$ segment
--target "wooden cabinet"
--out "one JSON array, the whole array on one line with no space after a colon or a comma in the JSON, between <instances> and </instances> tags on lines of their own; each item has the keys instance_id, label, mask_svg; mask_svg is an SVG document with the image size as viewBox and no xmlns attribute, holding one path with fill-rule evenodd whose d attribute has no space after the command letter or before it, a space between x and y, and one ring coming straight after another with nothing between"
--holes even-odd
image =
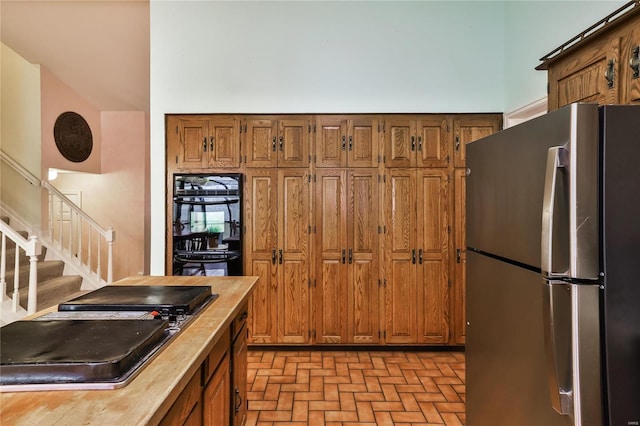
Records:
<instances>
[{"instance_id":1,"label":"wooden cabinet","mask_svg":"<svg viewBox=\"0 0 640 426\"><path fill-rule=\"evenodd\" d=\"M159 424L162 426L173 426L178 425L193 426L202 424L202 390L200 369L197 374L195 374Z\"/></svg>"},{"instance_id":2,"label":"wooden cabinet","mask_svg":"<svg viewBox=\"0 0 640 426\"><path fill-rule=\"evenodd\" d=\"M247 173L245 212L247 225L246 258L245 270L248 274L260 276L260 281L253 293L250 305L250 343L307 343L309 338L309 238L310 226L309 173L307 169L285 169L281 170L252 170Z\"/></svg>"},{"instance_id":3,"label":"wooden cabinet","mask_svg":"<svg viewBox=\"0 0 640 426\"><path fill-rule=\"evenodd\" d=\"M405 168L410 167L425 167L434 168L447 167L450 161L449 144L449 133L447 129L447 118L443 115L425 115L416 117L410 116L392 116L384 120L384 162L387 167Z\"/></svg>"},{"instance_id":4,"label":"wooden cabinet","mask_svg":"<svg viewBox=\"0 0 640 426\"><path fill-rule=\"evenodd\" d=\"M379 160L379 141L378 136L380 131L379 122L376 118L355 116L317 116L314 127L316 134L315 153L314 157L316 168L364 167L377 167Z\"/></svg>"},{"instance_id":5,"label":"wooden cabinet","mask_svg":"<svg viewBox=\"0 0 640 426\"><path fill-rule=\"evenodd\" d=\"M210 116L206 115L196 116L182 115L180 116L169 116L167 121L168 157L170 168L182 170L187 169L199 170L211 168L219 168L238 167L240 158L240 122L238 116Z\"/></svg>"},{"instance_id":6,"label":"wooden cabinet","mask_svg":"<svg viewBox=\"0 0 640 426\"><path fill-rule=\"evenodd\" d=\"M233 373L232 390L232 426L243 426L246 420L248 408L247 395L247 329L248 307L244 306L232 326L232 331L233 339L231 352L232 356L232 369Z\"/></svg>"},{"instance_id":7,"label":"wooden cabinet","mask_svg":"<svg viewBox=\"0 0 640 426\"><path fill-rule=\"evenodd\" d=\"M454 261L452 269L454 277L453 302L453 315L452 330L454 343L459 344L464 344L466 337L466 314L465 310L466 306L466 218L465 209L466 187L466 169L462 168L454 170L454 192L455 196L454 203Z\"/></svg>"},{"instance_id":8,"label":"wooden cabinet","mask_svg":"<svg viewBox=\"0 0 640 426\"><path fill-rule=\"evenodd\" d=\"M601 104L629 104L640 103L640 76L636 72L640 63L638 56L640 49L640 5L637 3L621 8L542 58L543 63L535 69L548 71L548 109L553 110L574 102L595 102Z\"/></svg>"},{"instance_id":9,"label":"wooden cabinet","mask_svg":"<svg viewBox=\"0 0 640 426\"><path fill-rule=\"evenodd\" d=\"M387 174L385 208L386 229L385 246L386 259L384 272L386 324L385 333L386 342L395 344L414 343L446 343L448 339L449 298L448 247L449 234L448 207L448 176L446 170L391 169Z\"/></svg>"},{"instance_id":10,"label":"wooden cabinet","mask_svg":"<svg viewBox=\"0 0 640 426\"><path fill-rule=\"evenodd\" d=\"M230 377L229 354L225 353L217 368L204 389L203 397L204 401L203 420L203 425L208 426L217 426L224 425L229 423L230 403Z\"/></svg>"},{"instance_id":11,"label":"wooden cabinet","mask_svg":"<svg viewBox=\"0 0 640 426\"><path fill-rule=\"evenodd\" d=\"M502 114L483 114L481 115L469 115L457 117L453 120L454 134L454 167L465 167L466 163L466 145L476 140L490 135L501 129Z\"/></svg>"},{"instance_id":12,"label":"wooden cabinet","mask_svg":"<svg viewBox=\"0 0 640 426\"><path fill-rule=\"evenodd\" d=\"M307 167L310 161L309 154L311 127L311 118L306 116L298 117L265 117L253 116L245 119L243 126L244 134L244 161L247 167Z\"/></svg>"},{"instance_id":13,"label":"wooden cabinet","mask_svg":"<svg viewBox=\"0 0 640 426\"><path fill-rule=\"evenodd\" d=\"M328 170L318 170L316 175L315 202L316 251L317 255L315 303L316 327L316 343L370 344L378 342L380 325L379 312L379 223L378 208L379 190L378 169Z\"/></svg>"}]
</instances>

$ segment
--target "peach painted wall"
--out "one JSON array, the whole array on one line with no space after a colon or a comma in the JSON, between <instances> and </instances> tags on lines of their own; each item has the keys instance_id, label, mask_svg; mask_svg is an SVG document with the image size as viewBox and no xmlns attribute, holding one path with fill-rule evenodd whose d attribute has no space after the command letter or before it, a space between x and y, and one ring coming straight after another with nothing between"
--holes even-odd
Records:
<instances>
[{"instance_id":1,"label":"peach painted wall","mask_svg":"<svg viewBox=\"0 0 640 426\"><path fill-rule=\"evenodd\" d=\"M46 68L41 67L42 116L42 176L47 176L48 168L55 168L73 171L96 173L101 173L101 130L100 111L61 81ZM87 122L91 130L93 139L93 149L88 159L78 163L69 161L62 156L56 146L53 133L55 122L58 116L66 111L72 111L81 115Z\"/></svg>"},{"instance_id":2,"label":"peach painted wall","mask_svg":"<svg viewBox=\"0 0 640 426\"><path fill-rule=\"evenodd\" d=\"M43 67L42 78L42 175L46 180L48 168L62 169L69 172L59 173L57 178L49 183L64 193L78 191L81 195L81 207L98 223L104 228L113 227L116 233L114 248L114 280L148 271L148 263L145 258L145 219L148 215L148 207L144 207L148 191L148 118L144 111L99 111ZM91 128L94 143L92 153L86 161L79 163L69 162L58 151L53 138L53 126L58 115L66 111L74 111L83 116Z\"/></svg>"}]
</instances>

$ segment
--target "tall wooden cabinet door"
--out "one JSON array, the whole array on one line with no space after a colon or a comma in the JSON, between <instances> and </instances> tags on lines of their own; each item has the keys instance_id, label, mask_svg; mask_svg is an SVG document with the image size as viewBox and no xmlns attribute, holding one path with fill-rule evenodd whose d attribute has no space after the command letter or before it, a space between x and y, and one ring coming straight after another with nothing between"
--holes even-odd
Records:
<instances>
[{"instance_id":1,"label":"tall wooden cabinet door","mask_svg":"<svg viewBox=\"0 0 640 426\"><path fill-rule=\"evenodd\" d=\"M454 163L455 167L465 167L466 163L466 144L470 143L481 138L488 136L496 132L500 129L500 115L498 114L492 116L463 118L454 120Z\"/></svg>"},{"instance_id":2,"label":"tall wooden cabinet door","mask_svg":"<svg viewBox=\"0 0 640 426\"><path fill-rule=\"evenodd\" d=\"M619 98L620 77L621 65L619 59L619 39L615 38L610 44L604 40L586 48L578 55L573 55L562 60L551 68L548 75L549 85L548 107L550 111L575 102L595 102L601 104L617 103Z\"/></svg>"},{"instance_id":3,"label":"tall wooden cabinet door","mask_svg":"<svg viewBox=\"0 0 640 426\"><path fill-rule=\"evenodd\" d=\"M435 116L431 117L424 117L418 120L417 125L417 167L440 168L448 167L450 159L449 145L450 134L447 130L447 120L445 116Z\"/></svg>"},{"instance_id":4,"label":"tall wooden cabinet door","mask_svg":"<svg viewBox=\"0 0 640 426\"><path fill-rule=\"evenodd\" d=\"M384 122L384 142L385 164L388 167L414 167L416 162L416 157L415 153L417 144L415 132L415 120L404 118L390 118Z\"/></svg>"},{"instance_id":5,"label":"tall wooden cabinet door","mask_svg":"<svg viewBox=\"0 0 640 426\"><path fill-rule=\"evenodd\" d=\"M178 167L183 169L188 168L200 169L207 166L209 127L209 120L194 117L181 119L179 123L180 143L180 148L178 154Z\"/></svg>"},{"instance_id":6,"label":"tall wooden cabinet door","mask_svg":"<svg viewBox=\"0 0 640 426\"><path fill-rule=\"evenodd\" d=\"M466 169L456 169L454 172L454 236L455 262L453 270L454 274L453 299L453 320L452 329L454 342L458 344L464 344L466 336L466 314L465 310L466 284L466 217L465 207L466 187Z\"/></svg>"},{"instance_id":7,"label":"tall wooden cabinet door","mask_svg":"<svg viewBox=\"0 0 640 426\"><path fill-rule=\"evenodd\" d=\"M203 394L203 404L204 408L203 413L203 425L208 426L217 426L229 424L230 418L230 395L231 385L230 380L229 355L225 354L216 371L205 388Z\"/></svg>"},{"instance_id":8,"label":"tall wooden cabinet door","mask_svg":"<svg viewBox=\"0 0 640 426\"><path fill-rule=\"evenodd\" d=\"M629 104L640 104L640 23L634 28L628 37L626 37L622 46L621 64L625 67L626 71L624 77L624 86L622 89L623 95L620 103Z\"/></svg>"},{"instance_id":9,"label":"tall wooden cabinet door","mask_svg":"<svg viewBox=\"0 0 640 426\"><path fill-rule=\"evenodd\" d=\"M362 118L353 118L349 120L349 124L347 145L348 163L349 167L378 167L379 145L379 124L378 120L365 117Z\"/></svg>"},{"instance_id":10,"label":"tall wooden cabinet door","mask_svg":"<svg viewBox=\"0 0 640 426\"><path fill-rule=\"evenodd\" d=\"M239 120L235 117L216 117L211 120L210 125L210 132L207 149L208 149L207 162L208 167L239 167L240 146L239 133Z\"/></svg>"},{"instance_id":11,"label":"tall wooden cabinet door","mask_svg":"<svg viewBox=\"0 0 640 426\"><path fill-rule=\"evenodd\" d=\"M246 201L245 205L246 243L246 251L245 270L248 274L260 277L251 298L249 305L249 342L254 343L275 343L277 338L276 330L277 312L277 238L277 171L249 171L246 176Z\"/></svg>"},{"instance_id":12,"label":"tall wooden cabinet door","mask_svg":"<svg viewBox=\"0 0 640 426\"><path fill-rule=\"evenodd\" d=\"M419 342L424 343L447 343L449 334L449 255L449 232L448 207L449 203L448 184L448 176L446 170L417 171L417 186L418 274L417 284L418 294Z\"/></svg>"},{"instance_id":13,"label":"tall wooden cabinet door","mask_svg":"<svg viewBox=\"0 0 640 426\"><path fill-rule=\"evenodd\" d=\"M316 343L345 343L346 337L347 295L346 291L347 279L347 240L346 217L347 211L346 180L346 170L318 170L316 178L315 199L316 249L317 257L315 303L316 329Z\"/></svg>"},{"instance_id":14,"label":"tall wooden cabinet door","mask_svg":"<svg viewBox=\"0 0 640 426\"><path fill-rule=\"evenodd\" d=\"M309 154L311 125L309 119L284 119L278 121L278 146L279 152L278 157L278 167L307 167L309 163Z\"/></svg>"},{"instance_id":15,"label":"tall wooden cabinet door","mask_svg":"<svg viewBox=\"0 0 640 426\"><path fill-rule=\"evenodd\" d=\"M277 289L278 293L277 313L278 319L278 342L301 344L308 342L309 334L309 234L310 213L309 192L309 177L307 169L299 170L279 170L279 214L278 271Z\"/></svg>"},{"instance_id":16,"label":"tall wooden cabinet door","mask_svg":"<svg viewBox=\"0 0 640 426\"><path fill-rule=\"evenodd\" d=\"M346 167L347 163L347 121L339 117L331 116L318 116L316 119L315 163L317 168L338 167Z\"/></svg>"},{"instance_id":17,"label":"tall wooden cabinet door","mask_svg":"<svg viewBox=\"0 0 640 426\"><path fill-rule=\"evenodd\" d=\"M386 184L385 213L387 232L385 237L386 257L385 278L386 282L385 295L385 334L387 343L417 343L417 324L416 249L416 208L415 201L416 187L415 170L399 169L389 171Z\"/></svg>"},{"instance_id":18,"label":"tall wooden cabinet door","mask_svg":"<svg viewBox=\"0 0 640 426\"><path fill-rule=\"evenodd\" d=\"M378 169L361 169L348 172L348 196L349 200L347 224L348 240L348 276L347 343L357 343L370 344L379 342L380 321L379 316L379 268L378 261L379 239L378 228L379 224L378 213Z\"/></svg>"},{"instance_id":19,"label":"tall wooden cabinet door","mask_svg":"<svg viewBox=\"0 0 640 426\"><path fill-rule=\"evenodd\" d=\"M276 167L278 159L278 148L277 125L276 120L266 119L251 118L246 120L243 144L246 166L249 167Z\"/></svg>"}]
</instances>

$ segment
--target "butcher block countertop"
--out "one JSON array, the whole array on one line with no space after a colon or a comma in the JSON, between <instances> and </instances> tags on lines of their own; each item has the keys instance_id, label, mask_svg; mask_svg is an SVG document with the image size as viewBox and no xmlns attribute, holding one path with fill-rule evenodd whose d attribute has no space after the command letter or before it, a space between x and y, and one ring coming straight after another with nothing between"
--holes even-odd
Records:
<instances>
[{"instance_id":1,"label":"butcher block countertop","mask_svg":"<svg viewBox=\"0 0 640 426\"><path fill-rule=\"evenodd\" d=\"M211 285L212 292L219 294L219 298L204 308L155 358L151 360L127 386L112 390L68 390L0 393L0 424L13 425L133 425L158 424L201 365L214 346L248 299L258 277L195 277L137 276L123 279L111 285ZM34 315L39 316L46 311Z\"/></svg>"}]
</instances>

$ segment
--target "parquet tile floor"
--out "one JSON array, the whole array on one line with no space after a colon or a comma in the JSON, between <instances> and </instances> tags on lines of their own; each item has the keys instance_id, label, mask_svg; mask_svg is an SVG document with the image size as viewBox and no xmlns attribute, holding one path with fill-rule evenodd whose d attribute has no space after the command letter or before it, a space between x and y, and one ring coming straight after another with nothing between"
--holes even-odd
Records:
<instances>
[{"instance_id":1,"label":"parquet tile floor","mask_svg":"<svg viewBox=\"0 0 640 426\"><path fill-rule=\"evenodd\" d=\"M355 351L273 351L250 350L248 356L248 415L246 426L309 425L339 425L343 426L372 425L465 425L465 360L463 352Z\"/></svg>"}]
</instances>

